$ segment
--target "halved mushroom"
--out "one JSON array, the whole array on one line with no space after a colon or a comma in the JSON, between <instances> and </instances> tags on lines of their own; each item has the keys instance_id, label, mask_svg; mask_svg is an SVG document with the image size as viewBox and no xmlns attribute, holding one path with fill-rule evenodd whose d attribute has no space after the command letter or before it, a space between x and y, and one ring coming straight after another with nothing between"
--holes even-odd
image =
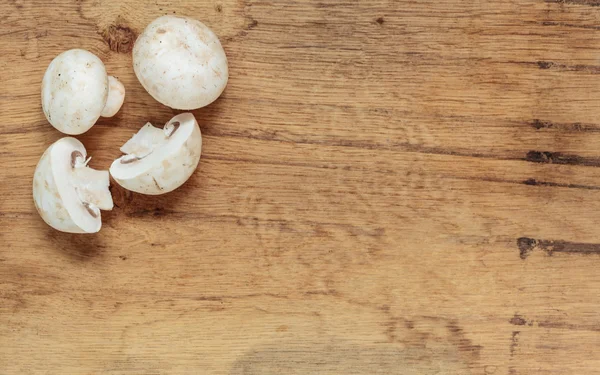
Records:
<instances>
[{"instance_id":1,"label":"halved mushroom","mask_svg":"<svg viewBox=\"0 0 600 375\"><path fill-rule=\"evenodd\" d=\"M108 171L98 171L87 166L91 158L87 158L86 150L82 143L73 137L65 137L52 144L43 154L36 168L33 181L33 196L36 208L45 222L52 227L60 231L72 233L94 233L99 231L101 227L101 219L100 210L111 210L113 206L112 197L109 190L109 176Z\"/></svg>"},{"instance_id":2,"label":"halved mushroom","mask_svg":"<svg viewBox=\"0 0 600 375\"><path fill-rule=\"evenodd\" d=\"M192 18L166 15L158 18L149 24L135 42L132 54L135 74L148 93L158 101L163 104L176 109L189 110L200 108L209 104L218 98L225 88L228 80L228 71L227 58L220 42L214 32L201 22Z\"/></svg>"},{"instance_id":3,"label":"halved mushroom","mask_svg":"<svg viewBox=\"0 0 600 375\"><path fill-rule=\"evenodd\" d=\"M127 189L136 192L151 195L158 195L172 191L187 181L198 165L201 153L202 139L199 126L192 113L183 113L174 117L161 129L147 123L127 142L120 149L125 155L114 161L109 169L110 173L118 184Z\"/></svg>"},{"instance_id":4,"label":"halved mushroom","mask_svg":"<svg viewBox=\"0 0 600 375\"><path fill-rule=\"evenodd\" d=\"M108 76L104 65L98 57L88 51L80 49L72 49L62 53L52 60L45 73L42 83L42 107L48 121L58 130L66 134L75 135L84 133L94 125L100 116L105 117L111 117L115 115L123 104L125 93L124 86L114 77Z\"/></svg>"}]
</instances>

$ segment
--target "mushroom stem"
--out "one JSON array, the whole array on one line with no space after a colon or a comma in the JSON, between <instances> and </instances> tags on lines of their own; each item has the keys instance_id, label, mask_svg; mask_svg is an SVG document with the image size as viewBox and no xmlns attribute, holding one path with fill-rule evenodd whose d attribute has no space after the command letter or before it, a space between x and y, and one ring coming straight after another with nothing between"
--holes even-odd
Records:
<instances>
[{"instance_id":1,"label":"mushroom stem","mask_svg":"<svg viewBox=\"0 0 600 375\"><path fill-rule=\"evenodd\" d=\"M101 117L112 117L118 112L122 105L124 101L125 89L122 83L113 76L108 76L108 94L106 103L101 113Z\"/></svg>"}]
</instances>

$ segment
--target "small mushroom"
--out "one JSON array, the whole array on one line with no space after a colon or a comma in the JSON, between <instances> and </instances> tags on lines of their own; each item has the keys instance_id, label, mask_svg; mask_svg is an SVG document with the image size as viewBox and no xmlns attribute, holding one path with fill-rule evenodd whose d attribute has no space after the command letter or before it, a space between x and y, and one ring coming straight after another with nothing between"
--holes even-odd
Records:
<instances>
[{"instance_id":1,"label":"small mushroom","mask_svg":"<svg viewBox=\"0 0 600 375\"><path fill-rule=\"evenodd\" d=\"M115 78L107 75L105 67L101 60L93 54L85 50L79 49L72 49L62 53L53 59L47 69L43 78L41 95L43 111L51 124L58 130L66 134L75 135L84 133L94 125L100 116L105 117L111 117L115 115L123 104L125 93L124 85Z\"/></svg>"},{"instance_id":2,"label":"small mushroom","mask_svg":"<svg viewBox=\"0 0 600 375\"><path fill-rule=\"evenodd\" d=\"M199 126L192 113L183 113L174 117L161 129L147 123L127 142L120 149L125 155L115 160L109 169L110 173L118 184L129 190L143 194L156 195L167 193L177 188L187 181L198 165L201 153L202 139Z\"/></svg>"},{"instance_id":3,"label":"small mushroom","mask_svg":"<svg viewBox=\"0 0 600 375\"><path fill-rule=\"evenodd\" d=\"M191 110L203 107L211 103L219 97L225 88L228 80L228 71L227 58L218 38L213 31L199 21L188 17L170 16L162 16L150 23L136 41L133 50L133 62L135 74L143 86L153 98L163 104L176 109Z\"/></svg>"},{"instance_id":4,"label":"small mushroom","mask_svg":"<svg viewBox=\"0 0 600 375\"><path fill-rule=\"evenodd\" d=\"M109 171L98 171L87 166L91 158L86 158L86 150L82 143L73 137L65 137L52 144L43 154L35 170L33 182L33 198L37 210L45 222L52 227L60 231L72 233L94 233L99 231L101 227L101 219L100 210L111 210L113 206L112 197L109 190Z\"/></svg>"}]
</instances>

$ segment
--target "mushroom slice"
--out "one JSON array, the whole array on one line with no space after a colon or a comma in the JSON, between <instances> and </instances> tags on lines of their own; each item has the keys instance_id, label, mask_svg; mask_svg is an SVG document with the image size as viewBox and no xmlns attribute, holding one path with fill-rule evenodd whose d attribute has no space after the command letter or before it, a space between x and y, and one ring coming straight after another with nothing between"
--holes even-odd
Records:
<instances>
[{"instance_id":1,"label":"mushroom slice","mask_svg":"<svg viewBox=\"0 0 600 375\"><path fill-rule=\"evenodd\" d=\"M73 49L64 52L54 58L48 67L44 75L41 94L43 111L48 121L58 130L66 134L75 135L84 133L94 125L100 116L105 117L111 117L116 114L123 104L125 93L124 86L114 77L108 76L104 64L97 56L85 50L79 49Z\"/></svg>"},{"instance_id":2,"label":"mushroom slice","mask_svg":"<svg viewBox=\"0 0 600 375\"><path fill-rule=\"evenodd\" d=\"M166 15L156 19L149 24L135 42L132 53L134 71L141 84L152 97L161 103L170 107L183 110L191 110L206 106L218 98L225 88L228 80L228 67L227 58L220 42L215 33L200 21L187 17Z\"/></svg>"},{"instance_id":3,"label":"mushroom slice","mask_svg":"<svg viewBox=\"0 0 600 375\"><path fill-rule=\"evenodd\" d=\"M43 154L35 170L33 182L33 196L36 208L45 222L52 227L60 231L72 233L94 233L99 231L101 227L101 219L100 210L111 210L113 206L112 196L109 190L109 171L98 171L87 166L91 158L87 158L86 150L82 143L73 137L65 137L52 144Z\"/></svg>"},{"instance_id":4,"label":"mushroom slice","mask_svg":"<svg viewBox=\"0 0 600 375\"><path fill-rule=\"evenodd\" d=\"M163 194L174 190L187 181L196 168L200 160L202 140L199 126L192 113L183 113L174 117L161 129L147 123L128 141L119 149L126 154L113 162L110 168L110 173L118 184L129 190L143 194L154 195Z\"/></svg>"}]
</instances>

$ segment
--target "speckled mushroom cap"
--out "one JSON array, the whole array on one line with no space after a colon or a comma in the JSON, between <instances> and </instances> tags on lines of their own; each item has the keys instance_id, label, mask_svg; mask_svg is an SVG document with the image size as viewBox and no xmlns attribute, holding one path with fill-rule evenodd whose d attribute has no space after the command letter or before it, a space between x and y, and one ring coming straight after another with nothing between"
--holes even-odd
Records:
<instances>
[{"instance_id":1,"label":"speckled mushroom cap","mask_svg":"<svg viewBox=\"0 0 600 375\"><path fill-rule=\"evenodd\" d=\"M108 76L104 65L98 57L88 51L80 49L73 49L64 52L54 58L48 67L43 78L41 91L43 112L50 123L58 130L66 134L75 135L84 133L94 125L100 116L111 117L119 110L123 102L125 93L124 87L116 78Z\"/></svg>"},{"instance_id":2,"label":"speckled mushroom cap","mask_svg":"<svg viewBox=\"0 0 600 375\"><path fill-rule=\"evenodd\" d=\"M101 227L100 209L109 210L113 207L112 197L108 188L109 184L109 176L108 171L98 171L87 167L86 150L82 143L73 137L65 137L55 142L45 151L36 168L33 181L33 196L36 209L47 224L60 231L74 233L91 233L98 232Z\"/></svg>"},{"instance_id":3,"label":"speckled mushroom cap","mask_svg":"<svg viewBox=\"0 0 600 375\"><path fill-rule=\"evenodd\" d=\"M125 155L114 161L109 169L110 173L118 184L127 189L139 193L151 195L158 195L172 191L180 186L189 179L199 163L201 153L202 139L199 126L192 113L183 113L172 118L163 129L157 128L148 123L144 126L127 142L120 149Z\"/></svg>"},{"instance_id":4,"label":"speckled mushroom cap","mask_svg":"<svg viewBox=\"0 0 600 375\"><path fill-rule=\"evenodd\" d=\"M190 110L203 107L211 103L219 97L225 88L228 80L228 68L226 55L217 36L205 25L199 21L188 17L170 16L162 16L150 23L136 41L133 50L133 63L135 73L141 83L151 96L161 103L175 109Z\"/></svg>"}]
</instances>

